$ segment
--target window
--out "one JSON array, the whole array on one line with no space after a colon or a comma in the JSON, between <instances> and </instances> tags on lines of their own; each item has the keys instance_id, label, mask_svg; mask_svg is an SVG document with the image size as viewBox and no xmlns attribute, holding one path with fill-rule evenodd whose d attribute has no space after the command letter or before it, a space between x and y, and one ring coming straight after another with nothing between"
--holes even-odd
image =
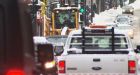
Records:
<instances>
[{"instance_id":1,"label":"window","mask_svg":"<svg viewBox=\"0 0 140 75\"><path fill-rule=\"evenodd\" d=\"M103 36L96 35L98 36L86 36L85 43L85 47L86 45L85 49L91 49L95 51L98 50L102 50L100 51L105 50L111 50L112 48L112 40L111 36L107 36L101 35ZM114 43L115 41L114 45L115 49L127 49L128 47L128 45L126 40L124 36L115 36L115 38ZM71 41L70 48L76 48L81 49L82 43L82 37L77 37L79 36L75 37L77 36L73 37Z\"/></svg>"},{"instance_id":2,"label":"window","mask_svg":"<svg viewBox=\"0 0 140 75\"><path fill-rule=\"evenodd\" d=\"M123 24L124 23L129 23L129 19L127 18L118 18L117 21L118 22Z\"/></svg>"},{"instance_id":3,"label":"window","mask_svg":"<svg viewBox=\"0 0 140 75\"><path fill-rule=\"evenodd\" d=\"M67 11L69 10L56 10L57 15L56 13L55 16L55 27L56 29L60 29L66 26L68 26L70 28L75 28L75 22L76 24L75 19L75 12L72 12L72 10Z\"/></svg>"}]
</instances>

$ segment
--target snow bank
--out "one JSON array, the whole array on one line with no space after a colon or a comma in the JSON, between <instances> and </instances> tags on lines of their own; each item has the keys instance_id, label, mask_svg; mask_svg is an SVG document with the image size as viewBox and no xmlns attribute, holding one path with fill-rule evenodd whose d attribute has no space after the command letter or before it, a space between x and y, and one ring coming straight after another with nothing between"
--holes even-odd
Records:
<instances>
[{"instance_id":1,"label":"snow bank","mask_svg":"<svg viewBox=\"0 0 140 75\"><path fill-rule=\"evenodd\" d=\"M96 14L94 18L93 19L93 23L98 24L104 24L109 23L113 23L115 16L120 15L118 14L122 14L122 9L119 5L119 7L116 8L118 9L112 9L114 8L107 10L106 10L100 13L101 14ZM135 10L136 10L140 9L140 5L139 7L140 3L140 0L137 0L133 3L129 4L129 6L133 6Z\"/></svg>"},{"instance_id":2,"label":"snow bank","mask_svg":"<svg viewBox=\"0 0 140 75\"><path fill-rule=\"evenodd\" d=\"M135 10L136 10L140 9L140 0L137 0L133 3L129 4L129 6L133 6Z\"/></svg>"}]
</instances>

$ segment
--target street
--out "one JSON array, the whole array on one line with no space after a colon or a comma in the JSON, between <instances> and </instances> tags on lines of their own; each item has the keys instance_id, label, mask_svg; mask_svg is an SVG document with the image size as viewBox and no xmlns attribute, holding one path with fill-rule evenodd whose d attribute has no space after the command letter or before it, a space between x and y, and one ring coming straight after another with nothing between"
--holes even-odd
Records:
<instances>
[{"instance_id":1,"label":"street","mask_svg":"<svg viewBox=\"0 0 140 75\"><path fill-rule=\"evenodd\" d=\"M134 46L139 45L140 45L140 40L139 42L140 35L139 31L140 33L140 13L139 15L140 11L140 10L136 10L134 13L134 18L135 16L134 21L136 23L133 23L137 26L136 27L134 38L132 41L133 41Z\"/></svg>"},{"instance_id":2,"label":"street","mask_svg":"<svg viewBox=\"0 0 140 75\"><path fill-rule=\"evenodd\" d=\"M134 39L132 41L135 47L137 46L135 45L140 45L140 40L139 42L140 35L139 31L140 33L140 13L139 15L140 11L140 10L136 10L134 13L135 20L134 18L134 20L136 27ZM139 64L138 70L139 69L138 71L139 75L140 75L140 58L138 62ZM139 54L138 56L140 56Z\"/></svg>"}]
</instances>

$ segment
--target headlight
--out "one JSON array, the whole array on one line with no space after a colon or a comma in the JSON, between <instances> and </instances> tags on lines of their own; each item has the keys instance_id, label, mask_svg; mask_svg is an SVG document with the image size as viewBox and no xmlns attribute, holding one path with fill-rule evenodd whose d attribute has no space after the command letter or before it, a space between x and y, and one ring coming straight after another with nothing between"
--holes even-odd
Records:
<instances>
[{"instance_id":1,"label":"headlight","mask_svg":"<svg viewBox=\"0 0 140 75\"><path fill-rule=\"evenodd\" d=\"M133 12L132 8L130 11L131 12Z\"/></svg>"},{"instance_id":2,"label":"headlight","mask_svg":"<svg viewBox=\"0 0 140 75\"><path fill-rule=\"evenodd\" d=\"M124 8L122 11L123 12L125 12Z\"/></svg>"},{"instance_id":3,"label":"headlight","mask_svg":"<svg viewBox=\"0 0 140 75\"><path fill-rule=\"evenodd\" d=\"M55 66L55 61L50 61L52 62L46 62L44 65L46 69L51 68Z\"/></svg>"},{"instance_id":4,"label":"headlight","mask_svg":"<svg viewBox=\"0 0 140 75\"><path fill-rule=\"evenodd\" d=\"M132 31L134 30L132 30L128 32L128 35L131 37L133 37L134 32Z\"/></svg>"}]
</instances>

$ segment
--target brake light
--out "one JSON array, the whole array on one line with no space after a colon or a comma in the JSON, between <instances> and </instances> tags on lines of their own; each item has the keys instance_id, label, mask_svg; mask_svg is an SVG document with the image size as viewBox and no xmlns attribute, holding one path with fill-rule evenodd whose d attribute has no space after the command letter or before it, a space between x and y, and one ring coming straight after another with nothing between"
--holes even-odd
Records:
<instances>
[{"instance_id":1,"label":"brake light","mask_svg":"<svg viewBox=\"0 0 140 75\"><path fill-rule=\"evenodd\" d=\"M103 25L91 25L88 27L93 28L107 28L107 26Z\"/></svg>"},{"instance_id":2,"label":"brake light","mask_svg":"<svg viewBox=\"0 0 140 75\"><path fill-rule=\"evenodd\" d=\"M59 61L58 65L59 67L59 73L65 73L65 61Z\"/></svg>"},{"instance_id":3,"label":"brake light","mask_svg":"<svg viewBox=\"0 0 140 75\"><path fill-rule=\"evenodd\" d=\"M136 65L135 61L130 60L128 63L129 73L135 73L136 71Z\"/></svg>"},{"instance_id":4,"label":"brake light","mask_svg":"<svg viewBox=\"0 0 140 75\"><path fill-rule=\"evenodd\" d=\"M25 75L23 71L22 70L12 69L14 70L9 70L6 75Z\"/></svg>"}]
</instances>

